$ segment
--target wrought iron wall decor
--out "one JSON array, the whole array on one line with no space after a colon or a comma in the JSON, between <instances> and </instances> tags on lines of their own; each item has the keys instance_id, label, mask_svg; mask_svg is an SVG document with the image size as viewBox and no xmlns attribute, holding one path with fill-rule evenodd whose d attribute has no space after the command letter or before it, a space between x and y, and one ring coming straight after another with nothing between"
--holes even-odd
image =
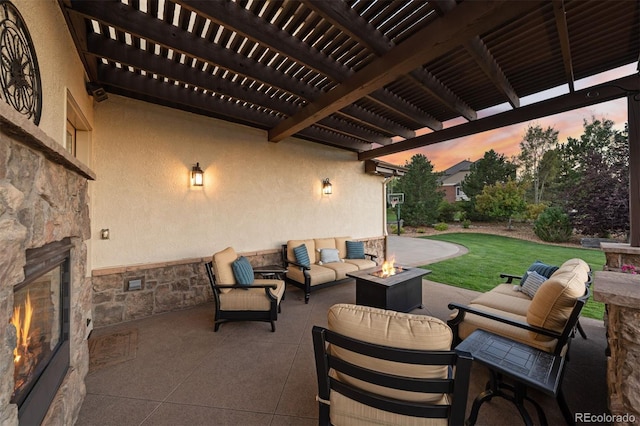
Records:
<instances>
[{"instance_id":1,"label":"wrought iron wall decor","mask_svg":"<svg viewBox=\"0 0 640 426\"><path fill-rule=\"evenodd\" d=\"M40 73L33 43L23 18L15 6L9 0L0 0L0 84L2 88L2 96L6 102L19 112L25 115L37 125L40 120L42 105L42 95Z\"/></svg>"}]
</instances>

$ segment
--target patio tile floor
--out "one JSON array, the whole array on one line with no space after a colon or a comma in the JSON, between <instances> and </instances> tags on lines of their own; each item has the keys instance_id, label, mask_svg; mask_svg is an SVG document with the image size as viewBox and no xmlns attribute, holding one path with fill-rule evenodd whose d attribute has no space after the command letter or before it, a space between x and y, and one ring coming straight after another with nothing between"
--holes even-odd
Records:
<instances>
[{"instance_id":1,"label":"patio tile floor","mask_svg":"<svg viewBox=\"0 0 640 426\"><path fill-rule=\"evenodd\" d=\"M86 381L87 394L76 425L311 425L317 423L316 382L311 336L312 325L326 325L326 311L335 303L355 303L355 282L313 292L309 304L305 306L302 291L289 286L275 333L271 333L269 323L243 322L222 324L218 333L213 333L213 305L209 304L95 330L94 336L133 327L138 329L138 345L135 359L97 369L89 374ZM590 339L575 338L564 382L565 395L573 412L606 413L606 382L605 331L601 321L582 319L583 325ZM434 316L446 320L449 314L447 303L451 301L467 302L477 293L423 280L423 301L425 308L412 312ZM478 425L522 424L519 416L512 404L502 399L497 399L481 407ZM532 396L544 406L550 425L565 424L553 398L532 391ZM469 393L469 408L473 399L484 387L488 376L481 366L474 365Z\"/></svg>"}]
</instances>

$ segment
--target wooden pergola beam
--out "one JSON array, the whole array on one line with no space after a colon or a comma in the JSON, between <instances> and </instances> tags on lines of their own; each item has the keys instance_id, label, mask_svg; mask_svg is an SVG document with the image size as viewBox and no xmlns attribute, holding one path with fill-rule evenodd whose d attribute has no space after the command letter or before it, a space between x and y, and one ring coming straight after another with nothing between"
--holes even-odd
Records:
<instances>
[{"instance_id":1,"label":"wooden pergola beam","mask_svg":"<svg viewBox=\"0 0 640 426\"><path fill-rule=\"evenodd\" d=\"M85 18L94 19L143 39L197 59L202 62L212 64L290 93L307 100L313 100L321 96L322 92L314 87L230 50L209 42L175 26L170 33L165 30L163 22L123 4L106 4L95 2L74 2L73 9L68 10L70 16L79 22L85 22ZM386 138L373 137L371 132L352 126L348 128L340 127L334 130L359 135L367 140L385 145L391 141ZM287 115L295 114L300 108L291 109L292 104L287 105L282 101L277 104L273 101L265 104L263 101L258 103L276 111L283 112ZM99 43L94 43L91 53L85 40L80 50L89 53L93 56L99 56ZM172 73L171 67L182 65L167 59L164 75ZM133 62L137 52L145 53L141 49L128 54L128 63ZM365 117L378 116L372 113L366 115L362 113L354 119L363 121ZM120 43L104 37L102 43ZM148 53L151 63L158 63L153 59L154 53ZM396 122L388 128L401 128ZM244 97L232 93L228 94L244 100ZM371 127L375 127L379 120L373 120ZM109 55L115 56L114 49L110 49ZM96 59L87 62L96 66ZM202 74L197 70L193 69L194 74ZM145 69L145 65L139 64L140 69ZM123 42L120 46L127 46ZM391 102L394 100L385 98ZM402 134L406 134L406 128Z\"/></svg>"},{"instance_id":2,"label":"wooden pergola beam","mask_svg":"<svg viewBox=\"0 0 640 426\"><path fill-rule=\"evenodd\" d=\"M415 34L398 46L353 75L294 116L288 118L269 131L269 141L279 141L295 133L305 127L382 87L411 71L447 52L469 39L490 30L504 20L521 15L540 2L479 1L475 2L465 2L458 6L451 12ZM522 7L524 2L529 7Z\"/></svg>"},{"instance_id":3,"label":"wooden pergola beam","mask_svg":"<svg viewBox=\"0 0 640 426\"><path fill-rule=\"evenodd\" d=\"M328 57L294 37L272 24L266 24L252 13L232 2L207 1L195 0L177 0L177 2L187 9L196 11L212 21L217 23L281 54L288 57L305 66L327 76L339 84L354 73L351 69ZM400 102L396 100L397 96L381 91L375 95L389 105L395 105L393 108L420 125L436 129L441 128L441 123L431 117L425 112L413 113L416 108L406 102Z\"/></svg>"},{"instance_id":4,"label":"wooden pergola beam","mask_svg":"<svg viewBox=\"0 0 640 426\"><path fill-rule=\"evenodd\" d=\"M513 108L517 108L521 105L519 98L500 66L495 59L479 36L476 36L464 43L464 47L473 59L489 78L497 89L504 95Z\"/></svg>"},{"instance_id":5,"label":"wooden pergola beam","mask_svg":"<svg viewBox=\"0 0 640 426\"><path fill-rule=\"evenodd\" d=\"M222 68L307 99L314 99L320 95L320 91L298 80L281 73L256 61L207 41L188 32L178 27L173 27L171 32L167 31L165 24L161 21L121 3L83 2L72 1L73 9L67 9L70 15L79 14L87 18L102 22L115 28L164 47L197 59L203 62L216 65Z\"/></svg>"},{"instance_id":6,"label":"wooden pergola beam","mask_svg":"<svg viewBox=\"0 0 640 426\"><path fill-rule=\"evenodd\" d=\"M565 71L565 75L571 92L575 91L573 63L572 62L569 35L564 4L564 0L553 0L553 8L562 55Z\"/></svg>"},{"instance_id":7,"label":"wooden pergola beam","mask_svg":"<svg viewBox=\"0 0 640 426\"><path fill-rule=\"evenodd\" d=\"M352 9L343 0L324 0L320 1L306 0L305 4L321 15L328 21L367 47L378 56L382 56L394 48L395 44ZM468 120L472 120L477 118L476 112L444 85L433 75L421 67L420 67L410 73L413 82L419 88L437 99L448 108L457 112ZM439 129L442 125L436 125Z\"/></svg>"},{"instance_id":8,"label":"wooden pergola beam","mask_svg":"<svg viewBox=\"0 0 640 426\"><path fill-rule=\"evenodd\" d=\"M554 98L542 101L473 121L462 124L407 140L397 142L391 145L375 149L359 154L359 160L365 160L418 148L436 143L443 142L511 125L604 102L627 96L627 88L640 87L640 75L632 75L606 83L559 96Z\"/></svg>"}]
</instances>

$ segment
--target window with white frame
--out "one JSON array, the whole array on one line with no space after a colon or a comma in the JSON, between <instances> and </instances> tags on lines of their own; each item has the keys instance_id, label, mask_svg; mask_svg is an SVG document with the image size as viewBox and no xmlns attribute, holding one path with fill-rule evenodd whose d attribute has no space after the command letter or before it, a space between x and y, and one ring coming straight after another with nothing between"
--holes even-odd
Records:
<instances>
[{"instance_id":1,"label":"window with white frame","mask_svg":"<svg viewBox=\"0 0 640 426\"><path fill-rule=\"evenodd\" d=\"M66 130L65 131L64 146L67 151L87 165L90 165L91 139L91 127L82 113L80 108L69 91L67 92Z\"/></svg>"}]
</instances>

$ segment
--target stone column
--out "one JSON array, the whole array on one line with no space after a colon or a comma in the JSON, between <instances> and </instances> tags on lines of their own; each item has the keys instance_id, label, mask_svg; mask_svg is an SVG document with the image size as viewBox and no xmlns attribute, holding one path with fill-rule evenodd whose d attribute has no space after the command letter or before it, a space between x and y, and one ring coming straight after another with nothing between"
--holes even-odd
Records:
<instances>
[{"instance_id":1,"label":"stone column","mask_svg":"<svg viewBox=\"0 0 640 426\"><path fill-rule=\"evenodd\" d=\"M607 332L608 348L610 352L607 363L607 379L609 399L609 406L612 416L613 424L619 425L634 424L640 424L640 370L638 366L640 362L640 275L609 271L595 272L594 287L594 299L606 304L607 314L605 320Z\"/></svg>"}]
</instances>

